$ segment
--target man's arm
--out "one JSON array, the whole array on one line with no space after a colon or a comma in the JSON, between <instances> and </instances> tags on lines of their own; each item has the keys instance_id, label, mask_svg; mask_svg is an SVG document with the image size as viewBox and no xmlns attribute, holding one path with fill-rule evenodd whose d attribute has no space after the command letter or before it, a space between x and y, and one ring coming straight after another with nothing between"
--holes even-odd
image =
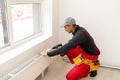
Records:
<instances>
[{"instance_id":1,"label":"man's arm","mask_svg":"<svg viewBox=\"0 0 120 80\"><path fill-rule=\"evenodd\" d=\"M52 51L48 52L47 51L47 55L51 57L52 56L58 55L62 53L65 53L69 50L76 47L78 45L84 42L85 40L85 33L83 31L80 31L76 32L76 33L72 38L72 39L67 42L69 43L67 43L61 47Z\"/></svg>"}]
</instances>

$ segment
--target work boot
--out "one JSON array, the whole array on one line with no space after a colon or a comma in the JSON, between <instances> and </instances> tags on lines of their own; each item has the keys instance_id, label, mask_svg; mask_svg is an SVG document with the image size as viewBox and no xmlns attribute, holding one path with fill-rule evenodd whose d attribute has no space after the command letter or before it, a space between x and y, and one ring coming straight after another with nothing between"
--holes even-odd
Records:
<instances>
[{"instance_id":1,"label":"work boot","mask_svg":"<svg viewBox=\"0 0 120 80\"><path fill-rule=\"evenodd\" d=\"M97 75L97 71L91 71L90 73L90 77L95 77Z\"/></svg>"}]
</instances>

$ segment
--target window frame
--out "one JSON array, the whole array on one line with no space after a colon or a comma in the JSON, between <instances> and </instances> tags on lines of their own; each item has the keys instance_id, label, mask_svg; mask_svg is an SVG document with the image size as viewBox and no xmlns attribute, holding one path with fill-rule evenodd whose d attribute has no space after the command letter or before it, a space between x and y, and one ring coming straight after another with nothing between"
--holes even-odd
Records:
<instances>
[{"instance_id":1,"label":"window frame","mask_svg":"<svg viewBox=\"0 0 120 80\"><path fill-rule=\"evenodd\" d=\"M4 41L4 46L2 47L0 47L0 49L4 48L10 45L9 42L9 37L8 26L7 15L7 11L6 4L5 0L3 0L2 4L1 5L1 13L2 19L2 23L3 27L2 25L3 29L3 33Z\"/></svg>"}]
</instances>

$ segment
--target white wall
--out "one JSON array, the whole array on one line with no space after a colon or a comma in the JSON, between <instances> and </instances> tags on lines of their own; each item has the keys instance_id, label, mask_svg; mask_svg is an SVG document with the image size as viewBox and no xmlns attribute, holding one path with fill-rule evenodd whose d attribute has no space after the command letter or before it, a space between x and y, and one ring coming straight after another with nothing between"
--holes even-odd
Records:
<instances>
[{"instance_id":1,"label":"white wall","mask_svg":"<svg viewBox=\"0 0 120 80\"><path fill-rule=\"evenodd\" d=\"M58 40L58 32L57 34L58 30L58 27L55 26L58 26L58 10L56 6L58 6L58 2L55 0L50 1L52 0L43 0L47 7L46 7L48 10L51 5L52 11L48 12L51 13L46 17L49 17L50 22L52 22L52 27L53 25L52 29L53 33L52 32L52 37L50 37L50 38L35 46L30 48L29 50L25 51L19 55L5 63L1 64L0 65L0 77L9 72L17 67L21 64L23 63L30 58L39 53L39 51L43 50L45 48L51 47L56 44L57 44ZM47 22L46 20L46 25L43 26L48 26L48 28L49 30L49 25L47 23Z\"/></svg>"},{"instance_id":2,"label":"white wall","mask_svg":"<svg viewBox=\"0 0 120 80\"><path fill-rule=\"evenodd\" d=\"M69 16L74 17L79 25L85 27L90 33L94 38L96 43L101 51L100 60L103 66L104 65L120 68L120 35L119 37L120 33L120 0L59 0L59 26L62 23L65 18ZM59 29L59 41L63 43L67 41L70 36L66 35L67 34L63 29Z\"/></svg>"}]
</instances>

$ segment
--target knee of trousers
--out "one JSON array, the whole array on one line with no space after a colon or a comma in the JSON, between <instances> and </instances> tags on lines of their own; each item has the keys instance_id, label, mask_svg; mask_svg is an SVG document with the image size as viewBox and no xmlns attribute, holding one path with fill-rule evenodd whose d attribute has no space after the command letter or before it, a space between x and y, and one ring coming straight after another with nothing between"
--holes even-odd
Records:
<instances>
[{"instance_id":1,"label":"knee of trousers","mask_svg":"<svg viewBox=\"0 0 120 80\"><path fill-rule=\"evenodd\" d=\"M66 77L67 80L75 80L77 79L73 76L75 75L67 74Z\"/></svg>"}]
</instances>

